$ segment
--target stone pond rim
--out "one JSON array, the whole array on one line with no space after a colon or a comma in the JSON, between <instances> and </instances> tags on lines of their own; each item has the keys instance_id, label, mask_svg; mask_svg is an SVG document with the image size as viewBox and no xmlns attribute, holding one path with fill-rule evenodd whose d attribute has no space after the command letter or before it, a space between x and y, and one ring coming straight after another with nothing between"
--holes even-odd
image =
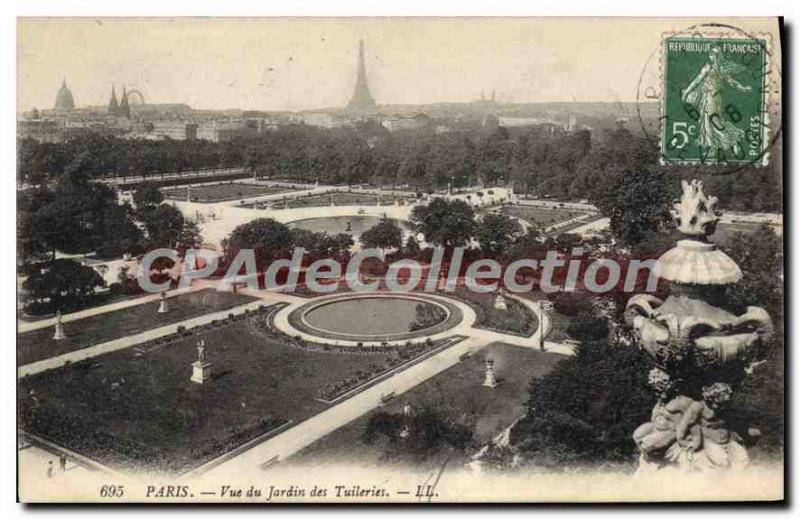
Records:
<instances>
[{"instance_id":1,"label":"stone pond rim","mask_svg":"<svg viewBox=\"0 0 800 519\"><path fill-rule=\"evenodd\" d=\"M460 309L454 304L438 298L435 299L412 293L372 293L363 294L351 293L309 302L292 311L287 318L292 326L305 333L329 340L376 342L381 341L396 341L421 339L444 332L458 325L463 319L463 315ZM414 305L423 304L439 308L445 315L443 319L437 323L419 330L397 332L390 330L383 332L368 332L360 333L356 328L351 331L344 331L334 326L326 328L318 322L309 322L309 314L332 305L362 301L369 306L369 300L377 299L399 301L405 301ZM356 319L370 319L366 313Z\"/></svg>"}]
</instances>

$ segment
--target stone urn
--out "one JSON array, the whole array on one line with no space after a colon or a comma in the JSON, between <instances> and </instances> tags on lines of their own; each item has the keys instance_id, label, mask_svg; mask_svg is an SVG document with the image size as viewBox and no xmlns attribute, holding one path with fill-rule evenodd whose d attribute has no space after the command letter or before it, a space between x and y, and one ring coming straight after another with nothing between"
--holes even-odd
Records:
<instances>
[{"instance_id":1,"label":"stone urn","mask_svg":"<svg viewBox=\"0 0 800 519\"><path fill-rule=\"evenodd\" d=\"M669 282L669 296L664 300L645 294L634 295L627 303L624 320L632 329L636 344L648 354L655 365L649 375L649 384L659 397L651 415L651 421L640 426L632 435L640 453L640 472L672 467L690 470L702 470L743 467L749 463L741 436L729 428L727 418L730 414L729 401L732 394L758 360L760 343L773 331L772 321L764 309L750 306L743 315L736 315L725 309L725 288L743 278L741 271L733 260L707 240L715 231L719 216L715 209L717 198L704 195L702 181L682 181L683 194L673 211L680 232L687 237L658 259L659 278Z\"/></svg>"}]
</instances>

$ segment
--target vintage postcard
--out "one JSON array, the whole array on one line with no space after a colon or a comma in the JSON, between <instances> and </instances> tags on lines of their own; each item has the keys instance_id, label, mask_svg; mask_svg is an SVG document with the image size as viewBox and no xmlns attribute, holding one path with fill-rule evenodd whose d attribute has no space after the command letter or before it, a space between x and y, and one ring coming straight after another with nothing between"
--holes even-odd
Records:
<instances>
[{"instance_id":1,"label":"vintage postcard","mask_svg":"<svg viewBox=\"0 0 800 519\"><path fill-rule=\"evenodd\" d=\"M17 269L16 399L18 499L26 503L456 503L784 501L784 278L781 18L23 18L17 20Z\"/></svg>"}]
</instances>

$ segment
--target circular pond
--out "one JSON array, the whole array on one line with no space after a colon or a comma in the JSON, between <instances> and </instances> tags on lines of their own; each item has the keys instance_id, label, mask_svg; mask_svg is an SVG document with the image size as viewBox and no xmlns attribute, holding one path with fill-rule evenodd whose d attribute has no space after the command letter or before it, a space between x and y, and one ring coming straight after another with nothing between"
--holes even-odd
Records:
<instances>
[{"instance_id":1,"label":"circular pond","mask_svg":"<svg viewBox=\"0 0 800 519\"><path fill-rule=\"evenodd\" d=\"M359 298L339 300L313 308L304 315L305 322L313 327L339 333L349 333L359 335L396 334L414 331L416 326L423 328L440 323L448 316L441 307L424 302L399 297L397 298ZM418 307L434 318L417 324L417 315Z\"/></svg>"},{"instance_id":2,"label":"circular pond","mask_svg":"<svg viewBox=\"0 0 800 519\"><path fill-rule=\"evenodd\" d=\"M393 341L427 336L444 331L458 324L463 318L461 311L451 303L417 295L395 294L348 294L308 303L291 312L288 318L291 325L304 332L324 338L357 341Z\"/></svg>"}]
</instances>

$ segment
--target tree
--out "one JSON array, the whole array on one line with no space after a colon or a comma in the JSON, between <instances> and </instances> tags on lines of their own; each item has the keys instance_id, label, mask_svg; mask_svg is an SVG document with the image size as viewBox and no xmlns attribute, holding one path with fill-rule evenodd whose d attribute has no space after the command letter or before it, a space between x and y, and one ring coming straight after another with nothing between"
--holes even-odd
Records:
<instances>
[{"instance_id":1,"label":"tree","mask_svg":"<svg viewBox=\"0 0 800 519\"><path fill-rule=\"evenodd\" d=\"M133 200L139 213L141 214L146 210L154 208L162 203L163 199L163 196L159 188L153 183L149 182L145 182L136 189L133 195Z\"/></svg>"},{"instance_id":2,"label":"tree","mask_svg":"<svg viewBox=\"0 0 800 519\"><path fill-rule=\"evenodd\" d=\"M166 204L161 204L156 208L148 212L144 221L151 247L159 247L174 248L181 240L184 230L185 219L182 213L174 207Z\"/></svg>"},{"instance_id":3,"label":"tree","mask_svg":"<svg viewBox=\"0 0 800 519\"><path fill-rule=\"evenodd\" d=\"M478 225L475 237L484 252L490 254L497 254L507 252L514 243L523 233L522 227L518 221L504 214L487 213L483 218Z\"/></svg>"},{"instance_id":4,"label":"tree","mask_svg":"<svg viewBox=\"0 0 800 519\"><path fill-rule=\"evenodd\" d=\"M569 336L578 341L583 342L588 342L597 341L607 338L609 331L607 319L597 314L596 310L589 312L581 312L570 321L566 331Z\"/></svg>"},{"instance_id":5,"label":"tree","mask_svg":"<svg viewBox=\"0 0 800 519\"><path fill-rule=\"evenodd\" d=\"M463 246L469 243L476 230L476 226L474 210L462 200L455 199L451 200L437 198L425 206L416 206L412 211L410 218L416 232L422 232L426 241L448 248Z\"/></svg>"},{"instance_id":6,"label":"tree","mask_svg":"<svg viewBox=\"0 0 800 519\"><path fill-rule=\"evenodd\" d=\"M352 235L345 233L337 233L329 236L327 233L321 233L325 236L322 241L324 245L324 249L328 254L333 255L348 254L350 250L354 245L354 241Z\"/></svg>"},{"instance_id":7,"label":"tree","mask_svg":"<svg viewBox=\"0 0 800 519\"><path fill-rule=\"evenodd\" d=\"M653 171L637 170L620 176L616 189L616 195L613 203L600 208L610 219L610 228L613 234L626 246L633 246L645 239L650 233L659 232L666 228L672 220L669 208L674 196L671 186L674 182L667 178L665 173Z\"/></svg>"},{"instance_id":8,"label":"tree","mask_svg":"<svg viewBox=\"0 0 800 519\"><path fill-rule=\"evenodd\" d=\"M360 238L362 245L367 248L377 248L384 249L393 248L398 249L402 247L402 230L394 221L384 217L379 223L363 232Z\"/></svg>"},{"instance_id":9,"label":"tree","mask_svg":"<svg viewBox=\"0 0 800 519\"><path fill-rule=\"evenodd\" d=\"M654 397L647 385L650 363L643 352L632 346L608 341L579 343L575 355L560 361L551 372L531 382L527 414L513 430L511 440L525 459L536 465L563 469L585 464L601 462L634 462L637 452L631 435L638 426L648 420L654 403Z\"/></svg>"},{"instance_id":10,"label":"tree","mask_svg":"<svg viewBox=\"0 0 800 519\"><path fill-rule=\"evenodd\" d=\"M49 244L50 240L47 234L47 228L42 226L42 222L38 213L39 209L52 201L54 194L50 189L41 187L33 189L17 191L18 233L18 253L21 260L25 263L42 259L52 252Z\"/></svg>"},{"instance_id":11,"label":"tree","mask_svg":"<svg viewBox=\"0 0 800 519\"><path fill-rule=\"evenodd\" d=\"M420 253L420 246L418 242L414 236L410 235L407 240L405 246L405 251L410 254L414 255Z\"/></svg>"},{"instance_id":12,"label":"tree","mask_svg":"<svg viewBox=\"0 0 800 519\"><path fill-rule=\"evenodd\" d=\"M51 262L46 268L37 270L28 277L23 284L23 288L27 291L33 305L29 305L30 308L36 308L43 311L36 313L53 312L60 310L71 310L87 305L95 296L95 289L105 287L105 282L93 268L82 265L76 261L65 259L58 259Z\"/></svg>"},{"instance_id":13,"label":"tree","mask_svg":"<svg viewBox=\"0 0 800 519\"><path fill-rule=\"evenodd\" d=\"M34 238L55 255L56 250L68 253L86 253L108 245L109 240L116 241L121 234L117 231L123 227L123 237L129 239L133 237L131 228L132 222L128 209L119 209L116 195L112 189L102 184L91 182L92 167L91 157L87 152L80 155L65 169L47 202L41 205L27 220L27 228L23 230L32 232Z\"/></svg>"},{"instance_id":14,"label":"tree","mask_svg":"<svg viewBox=\"0 0 800 519\"><path fill-rule=\"evenodd\" d=\"M179 235L178 240L182 247L187 248L196 248L200 246L202 242L202 237L198 226L196 222L185 219L183 227Z\"/></svg>"},{"instance_id":15,"label":"tree","mask_svg":"<svg viewBox=\"0 0 800 519\"><path fill-rule=\"evenodd\" d=\"M293 246L292 234L287 226L273 219L267 218L259 218L235 228L225 242L226 256L231 260L240 249L254 249L258 257L269 258L287 255Z\"/></svg>"},{"instance_id":16,"label":"tree","mask_svg":"<svg viewBox=\"0 0 800 519\"><path fill-rule=\"evenodd\" d=\"M751 234L738 233L723 250L738 264L744 277L737 283L726 287L724 300L737 315L745 311L748 305L764 307L772 319L775 330L771 339L762 344L759 359L764 362L755 367L751 376L746 378L739 390L734 392L732 405L737 409L738 429L745 430L750 427L756 427L762 435L759 441L760 450L768 453L777 452L780 457L784 442L784 389L785 371L783 314L784 310L783 250L780 240L769 226L763 226Z\"/></svg>"},{"instance_id":17,"label":"tree","mask_svg":"<svg viewBox=\"0 0 800 519\"><path fill-rule=\"evenodd\" d=\"M104 213L104 223L103 232L100 236L100 241L96 248L97 255L102 258L110 258L119 257L126 253L138 253L143 247L143 234L140 228L135 224L132 215L133 211L129 204L123 205L112 205L105 208Z\"/></svg>"},{"instance_id":18,"label":"tree","mask_svg":"<svg viewBox=\"0 0 800 519\"><path fill-rule=\"evenodd\" d=\"M769 226L764 225L751 234L738 233L723 250L735 261L742 271L743 277L739 282L726 288L725 300L736 313L744 312L747 306L761 306L766 308L775 323L782 322L784 285L783 274L783 249L780 240Z\"/></svg>"},{"instance_id":19,"label":"tree","mask_svg":"<svg viewBox=\"0 0 800 519\"><path fill-rule=\"evenodd\" d=\"M585 293L576 291L574 292L562 292L557 294L554 301L554 309L560 314L571 317L577 316L581 314L590 316L593 312L593 307L590 296Z\"/></svg>"},{"instance_id":20,"label":"tree","mask_svg":"<svg viewBox=\"0 0 800 519\"><path fill-rule=\"evenodd\" d=\"M245 152L244 160L244 164L245 168L251 172L256 177L262 166L264 160L259 148L254 146L249 146Z\"/></svg>"}]
</instances>

